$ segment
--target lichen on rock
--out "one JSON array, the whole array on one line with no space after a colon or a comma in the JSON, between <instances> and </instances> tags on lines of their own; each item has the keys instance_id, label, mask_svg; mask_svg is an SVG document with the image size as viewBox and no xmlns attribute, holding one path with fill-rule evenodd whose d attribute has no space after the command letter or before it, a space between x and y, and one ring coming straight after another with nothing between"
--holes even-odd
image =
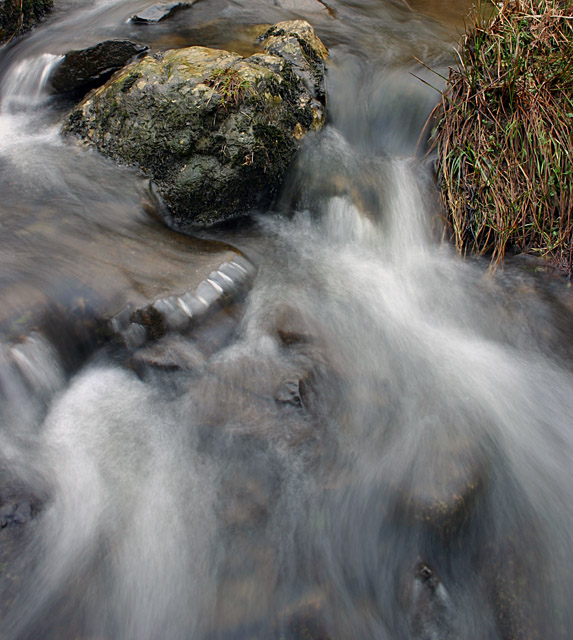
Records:
<instances>
[{"instance_id":1,"label":"lichen on rock","mask_svg":"<svg viewBox=\"0 0 573 640\"><path fill-rule=\"evenodd\" d=\"M324 62L328 53L310 25L302 21L278 23L262 36L263 51L247 58L227 51L198 47L191 47L150 55L122 70L106 84L93 92L65 120L63 131L77 135L120 163L137 166L156 183L177 225L204 227L243 212L255 205L261 193L275 193L305 134L321 127L325 117Z\"/></svg>"}]
</instances>

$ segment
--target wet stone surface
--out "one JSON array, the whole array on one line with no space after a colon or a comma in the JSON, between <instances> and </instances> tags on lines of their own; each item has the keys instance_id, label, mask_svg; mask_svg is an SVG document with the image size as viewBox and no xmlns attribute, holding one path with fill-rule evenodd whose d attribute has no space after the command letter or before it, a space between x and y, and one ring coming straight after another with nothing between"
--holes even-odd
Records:
<instances>
[{"instance_id":1,"label":"wet stone surface","mask_svg":"<svg viewBox=\"0 0 573 640\"><path fill-rule=\"evenodd\" d=\"M131 22L138 24L155 24L167 19L180 10L190 8L193 4L193 2L175 2L173 3L161 3L155 4L135 14L131 18Z\"/></svg>"},{"instance_id":2,"label":"wet stone surface","mask_svg":"<svg viewBox=\"0 0 573 640\"><path fill-rule=\"evenodd\" d=\"M205 357L197 347L190 341L177 336L169 335L150 345L137 350L128 362L128 366L132 366L136 371L145 372L149 367L167 371L180 370L197 370L205 364Z\"/></svg>"},{"instance_id":3,"label":"wet stone surface","mask_svg":"<svg viewBox=\"0 0 573 640\"><path fill-rule=\"evenodd\" d=\"M254 264L242 256L237 255L232 259L221 264L217 270L210 272L208 276L200 282L194 291L189 291L179 296L171 296L159 299L145 306L133 309L129 305L109 321L109 331L124 341L127 347L139 346L147 339L155 340L169 333L186 333L195 328L202 327L212 315L231 303L240 301L248 291L256 274L256 268Z\"/></svg>"},{"instance_id":4,"label":"wet stone surface","mask_svg":"<svg viewBox=\"0 0 573 640\"><path fill-rule=\"evenodd\" d=\"M412 472L408 487L397 487L397 511L412 522L417 521L432 530L446 541L452 539L469 520L478 500L487 483L486 467L479 463L479 456L471 449L471 445L452 442L446 451L441 446L441 451L434 457L441 462L436 465L418 465Z\"/></svg>"},{"instance_id":5,"label":"wet stone surface","mask_svg":"<svg viewBox=\"0 0 573 640\"><path fill-rule=\"evenodd\" d=\"M5 468L0 467L0 620L8 610L14 596L14 589L22 579L24 559L23 555L34 529L35 520L43 510L47 496L36 496L28 485Z\"/></svg>"},{"instance_id":6,"label":"wet stone surface","mask_svg":"<svg viewBox=\"0 0 573 640\"><path fill-rule=\"evenodd\" d=\"M73 94L78 99L88 91L104 83L116 71L122 68L131 60L148 50L147 46L127 40L108 40L86 49L71 51L65 54L63 59L54 70L49 78L50 88L55 94Z\"/></svg>"},{"instance_id":7,"label":"wet stone surface","mask_svg":"<svg viewBox=\"0 0 573 640\"><path fill-rule=\"evenodd\" d=\"M66 118L62 128L120 163L137 166L156 183L171 212L170 224L187 228L204 228L247 211L258 203L263 195L275 195L305 135L320 129L325 119L324 73L327 51L309 24L302 20L279 23L262 35L262 53L245 58L231 52L200 47L191 47L154 54L127 68L90 96Z\"/></svg>"}]
</instances>

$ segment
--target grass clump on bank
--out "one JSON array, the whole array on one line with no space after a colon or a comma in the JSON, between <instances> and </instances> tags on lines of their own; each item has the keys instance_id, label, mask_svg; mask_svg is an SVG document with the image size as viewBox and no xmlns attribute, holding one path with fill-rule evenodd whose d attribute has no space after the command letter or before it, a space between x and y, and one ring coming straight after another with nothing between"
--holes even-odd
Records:
<instances>
[{"instance_id":1,"label":"grass clump on bank","mask_svg":"<svg viewBox=\"0 0 573 640\"><path fill-rule=\"evenodd\" d=\"M447 89L443 94L440 117L434 139L438 149L438 176L449 223L459 252L491 253L493 266L501 262L507 250L515 250L549 258L571 277L573 254L573 0L506 0L495 7L488 18L479 15L460 41L457 69L450 69Z\"/></svg>"}]
</instances>

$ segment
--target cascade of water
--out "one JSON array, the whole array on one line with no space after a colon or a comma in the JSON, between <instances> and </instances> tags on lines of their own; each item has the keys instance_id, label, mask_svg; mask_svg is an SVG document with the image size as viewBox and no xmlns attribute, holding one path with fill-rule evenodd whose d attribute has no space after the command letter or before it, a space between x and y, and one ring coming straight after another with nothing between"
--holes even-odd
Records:
<instances>
[{"instance_id":1,"label":"cascade of water","mask_svg":"<svg viewBox=\"0 0 573 640\"><path fill-rule=\"evenodd\" d=\"M439 229L428 168L414 158L416 142L436 96L413 82L408 64L396 63L391 73L377 69L377 49L367 61L349 49L353 38L377 43L382 2L334 2L338 16L358 14L359 20L343 25L350 35L331 48L329 124L299 156L281 199L290 217L259 218L261 269L237 322L231 313L186 335L170 335L133 353L116 346L100 352L68 384L54 349L38 335L0 353L0 390L5 394L0 435L0 516L7 545L0 547L0 636L7 640L79 638L236 640L259 639L502 640L509 638L569 638L572 630L573 492L572 374L569 347L573 324L561 300L523 274L490 277L479 265L464 262L434 239L433 224ZM41 107L45 80L58 57L47 55L17 63L3 81L1 123ZM118 211L125 176L104 163L80 182L108 192ZM37 497L25 504L18 483L10 500L3 496L5 473ZM19 554L9 554L18 526L30 516ZM75 166L73 153L63 146L55 168ZM69 185L53 181L55 193L68 195ZM325 33L338 34L344 27L326 22ZM0 129L0 149L10 133Z\"/></svg>"},{"instance_id":2,"label":"cascade of water","mask_svg":"<svg viewBox=\"0 0 573 640\"><path fill-rule=\"evenodd\" d=\"M53 69L63 57L45 53L35 57L21 60L11 67L3 79L0 89L0 161L5 159L18 165L45 164L41 147L47 144L49 154L53 153L53 145L59 145L56 127L35 124L36 117L41 123L44 107L50 98L47 88L47 83Z\"/></svg>"},{"instance_id":3,"label":"cascade of water","mask_svg":"<svg viewBox=\"0 0 573 640\"><path fill-rule=\"evenodd\" d=\"M34 111L40 108L48 98L46 90L46 85L51 73L57 64L62 60L63 56L45 53L35 58L26 58L13 66L7 76L3 80L0 96L0 103L1 113L5 115L9 114L13 115L21 112Z\"/></svg>"}]
</instances>

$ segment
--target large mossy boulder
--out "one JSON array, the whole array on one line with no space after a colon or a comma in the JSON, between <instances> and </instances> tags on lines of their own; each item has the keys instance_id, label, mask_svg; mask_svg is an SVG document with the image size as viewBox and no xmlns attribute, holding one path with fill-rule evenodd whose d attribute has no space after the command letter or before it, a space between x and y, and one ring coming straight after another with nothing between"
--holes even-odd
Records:
<instances>
[{"instance_id":1,"label":"large mossy boulder","mask_svg":"<svg viewBox=\"0 0 573 640\"><path fill-rule=\"evenodd\" d=\"M53 6L53 0L0 0L0 43L7 41L14 37L23 33L36 25Z\"/></svg>"},{"instance_id":2,"label":"large mossy boulder","mask_svg":"<svg viewBox=\"0 0 573 640\"><path fill-rule=\"evenodd\" d=\"M227 51L196 47L173 50L149 56L127 67L94 92L69 115L64 124L64 131L77 135L120 163L137 166L154 180L171 212L175 226L205 227L245 211L255 205L260 194L276 192L305 134L322 126L324 119L324 62L328 53L310 25L302 20L278 23L261 36L263 51L247 58Z\"/></svg>"}]
</instances>

